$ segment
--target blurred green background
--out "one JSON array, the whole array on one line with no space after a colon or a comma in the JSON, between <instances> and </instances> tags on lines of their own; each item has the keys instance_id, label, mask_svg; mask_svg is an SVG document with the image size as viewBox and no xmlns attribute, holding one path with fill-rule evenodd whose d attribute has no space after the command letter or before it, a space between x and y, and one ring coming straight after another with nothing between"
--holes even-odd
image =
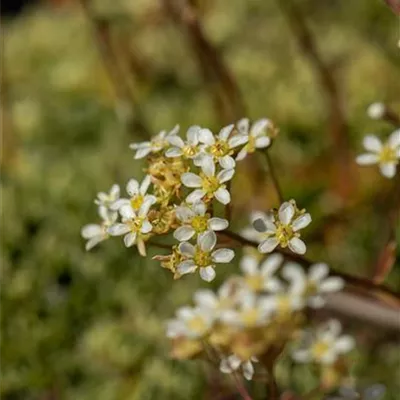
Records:
<instances>
[{"instance_id":1,"label":"blurred green background","mask_svg":"<svg viewBox=\"0 0 400 400\"><path fill-rule=\"evenodd\" d=\"M227 121L213 102L214 83L205 83L186 33L176 24L157 0L95 0L90 4L93 16L106 22L122 70L116 75L134 101L117 95L98 50L90 22L76 1L50 1L27 7L19 17L4 19L2 106L3 113L1 303L1 394L3 399L81 400L238 398L220 388L230 384L225 378L217 378L199 362L169 360L168 343L164 336L164 322L177 307L189 301L194 289L208 285L193 274L173 282L172 275L150 259L153 254L163 254L163 250L151 249L149 257L141 259L134 249L126 249L120 239L107 241L90 253L85 253L80 227L97 219L93 200L98 191L108 190L115 181L123 186L130 177L142 178L144 163L134 161L128 144L179 123L183 130L196 123L217 130ZM394 182L384 180L374 168L359 168L351 162L348 180L352 189L340 198L332 187L330 168L337 156L328 131L326 102L313 68L298 46L276 1L254 0L193 1L207 37L220 53L238 84L249 118L269 117L280 127L280 134L271 152L286 198L295 198L299 205L310 210L314 220L306 234L310 259L327 261L337 269L369 277L382 239L386 199ZM370 120L365 113L369 103L383 101L400 110L399 47L398 20L383 1L347 0L298 2L324 58L333 67L342 95L348 126L351 157L361 151L362 135L372 131L385 138L393 129L388 124ZM395 399L400 390L399 349L390 334L371 335L364 327L354 333L361 339L353 371L362 384L381 382L389 386L388 399ZM242 216L253 208L266 209L277 205L275 195L259 159L238 167L237 182L233 185L234 229L239 229L247 222ZM311 387L306 371L297 376L278 375L281 384L303 390ZM386 281L394 290L400 287L400 269L397 262ZM214 287L238 267L220 268ZM262 393L263 383L255 383L253 390Z\"/></svg>"}]
</instances>

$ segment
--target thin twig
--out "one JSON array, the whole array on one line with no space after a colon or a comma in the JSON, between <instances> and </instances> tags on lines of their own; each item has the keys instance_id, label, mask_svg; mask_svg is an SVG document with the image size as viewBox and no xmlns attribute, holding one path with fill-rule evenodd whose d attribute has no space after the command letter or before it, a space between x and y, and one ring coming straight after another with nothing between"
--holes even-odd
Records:
<instances>
[{"instance_id":1,"label":"thin twig","mask_svg":"<svg viewBox=\"0 0 400 400\"><path fill-rule=\"evenodd\" d=\"M240 377L239 378L236 372L234 372L231 374L235 383L237 389L243 399L244 400L252 400L252 398L245 387Z\"/></svg>"},{"instance_id":2,"label":"thin twig","mask_svg":"<svg viewBox=\"0 0 400 400\"><path fill-rule=\"evenodd\" d=\"M284 203L284 199L282 191L277 177L275 169L270 156L268 150L264 152L271 178L273 184L280 204Z\"/></svg>"}]
</instances>

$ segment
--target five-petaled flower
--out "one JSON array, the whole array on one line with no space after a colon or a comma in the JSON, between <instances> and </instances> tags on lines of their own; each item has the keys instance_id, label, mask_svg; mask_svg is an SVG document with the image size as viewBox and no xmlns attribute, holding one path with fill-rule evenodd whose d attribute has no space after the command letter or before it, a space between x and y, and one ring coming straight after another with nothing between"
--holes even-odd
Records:
<instances>
[{"instance_id":1,"label":"five-petaled flower","mask_svg":"<svg viewBox=\"0 0 400 400\"><path fill-rule=\"evenodd\" d=\"M202 163L201 168L202 172L198 175L190 172L182 174L181 181L187 187L197 189L190 193L186 199L187 203L193 203L202 200L207 202L211 201L214 197L221 203L225 205L231 201L231 197L229 192L226 188L225 182L231 180L235 172L235 169L223 169L216 174L216 166L211 158L207 157Z\"/></svg>"},{"instance_id":2,"label":"five-petaled flower","mask_svg":"<svg viewBox=\"0 0 400 400\"><path fill-rule=\"evenodd\" d=\"M199 126L191 126L187 132L187 139L185 143L182 138L177 135L170 136L168 139L169 144L173 146L167 149L165 153L166 157L182 157L186 158L191 159L195 158L199 153L201 151L201 147L199 141L199 133L201 129Z\"/></svg>"},{"instance_id":3,"label":"five-petaled flower","mask_svg":"<svg viewBox=\"0 0 400 400\"><path fill-rule=\"evenodd\" d=\"M196 235L198 235L208 230L215 231L220 231L226 229L229 224L227 220L222 218L214 217L211 218L207 211L207 206L202 202L198 202L191 204L178 206L175 211L177 219L180 221L181 226L176 229L173 236L179 241L188 241Z\"/></svg>"},{"instance_id":4,"label":"five-petaled flower","mask_svg":"<svg viewBox=\"0 0 400 400\"><path fill-rule=\"evenodd\" d=\"M356 158L356 162L360 165L366 165L379 164L380 171L382 175L388 178L393 178L396 173L396 168L400 158L400 129L398 129L389 136L388 140L384 143L377 137L374 135L368 135L364 137L363 142L364 148L369 152L360 155Z\"/></svg>"},{"instance_id":5,"label":"five-petaled flower","mask_svg":"<svg viewBox=\"0 0 400 400\"><path fill-rule=\"evenodd\" d=\"M245 378L247 380L251 380L254 374L254 369L253 362L258 362L258 359L256 357L252 357L248 360L244 361L236 355L233 354L221 360L219 368L221 372L226 374L234 372L240 370Z\"/></svg>"},{"instance_id":6,"label":"five-petaled flower","mask_svg":"<svg viewBox=\"0 0 400 400\"><path fill-rule=\"evenodd\" d=\"M139 252L142 256L146 255L145 247L144 245L143 236L151 232L152 226L147 217L148 212L153 202L152 198L147 198L142 204L137 213L130 205L124 205L119 209L122 219L122 223L118 223L114 224L108 228L108 233L113 236L119 236L124 235L124 242L126 247L130 247L135 244L137 245Z\"/></svg>"},{"instance_id":7,"label":"five-petaled flower","mask_svg":"<svg viewBox=\"0 0 400 400\"><path fill-rule=\"evenodd\" d=\"M179 131L179 125L176 125L170 132L164 131L166 130L161 131L158 135L154 136L151 140L139 143L134 143L129 146L132 150L136 150L134 158L136 159L140 159L145 157L152 153L157 153L163 150L169 146L169 139L176 136Z\"/></svg>"},{"instance_id":8,"label":"five-petaled flower","mask_svg":"<svg viewBox=\"0 0 400 400\"><path fill-rule=\"evenodd\" d=\"M120 189L119 185L115 184L111 187L109 193L101 192L98 193L94 203L99 206L103 206L109 208L110 208L113 203L119 199L120 193Z\"/></svg>"},{"instance_id":9,"label":"five-petaled flower","mask_svg":"<svg viewBox=\"0 0 400 400\"><path fill-rule=\"evenodd\" d=\"M188 259L178 265L177 270L181 275L190 273L194 273L199 268L201 278L208 282L212 281L215 277L216 274L214 269L216 263L229 263L234 257L234 250L224 248L213 251L217 241L217 237L213 231L208 231L197 236L197 244L193 245L187 242L184 242L179 245L179 252Z\"/></svg>"},{"instance_id":10,"label":"five-petaled flower","mask_svg":"<svg viewBox=\"0 0 400 400\"><path fill-rule=\"evenodd\" d=\"M129 199L125 198L121 198L112 203L110 207L113 210L118 210L125 205L129 205L134 211L138 211L146 199L154 203L156 200L155 196L146 194L151 183L151 176L147 175L143 180L141 184L136 180L131 178L126 185L126 191L130 197Z\"/></svg>"},{"instance_id":11,"label":"five-petaled flower","mask_svg":"<svg viewBox=\"0 0 400 400\"><path fill-rule=\"evenodd\" d=\"M309 213L300 212L297 208L296 204L293 200L282 203L282 204L277 212L268 214L265 218L260 218L254 221L253 224L254 228L259 232L265 234L265 240L259 244L258 248L261 253L267 253L271 252L279 245L283 248L288 247L292 251L298 254L304 254L306 251L306 244L301 240L299 231L309 225L311 221L311 217Z\"/></svg>"}]
</instances>

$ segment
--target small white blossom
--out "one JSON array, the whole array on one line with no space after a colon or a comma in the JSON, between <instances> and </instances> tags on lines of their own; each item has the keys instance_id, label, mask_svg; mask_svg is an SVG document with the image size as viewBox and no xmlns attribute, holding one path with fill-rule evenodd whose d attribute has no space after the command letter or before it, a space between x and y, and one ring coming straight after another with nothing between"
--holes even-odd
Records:
<instances>
[{"instance_id":1,"label":"small white blossom","mask_svg":"<svg viewBox=\"0 0 400 400\"><path fill-rule=\"evenodd\" d=\"M368 116L372 119L380 119L384 116L386 111L386 105L380 102L377 102L370 104L369 107L368 106L367 111Z\"/></svg>"},{"instance_id":2,"label":"small white blossom","mask_svg":"<svg viewBox=\"0 0 400 400\"><path fill-rule=\"evenodd\" d=\"M248 137L245 135L237 135L230 136L234 128L233 123L221 129L218 135L215 136L209 129L201 129L199 133L199 139L201 143L205 144L204 153L199 155L199 165L203 163L204 156L208 156L212 157L214 161L219 163L222 168L229 169L235 168L235 161L232 155L235 148L248 142Z\"/></svg>"},{"instance_id":3,"label":"small white blossom","mask_svg":"<svg viewBox=\"0 0 400 400\"><path fill-rule=\"evenodd\" d=\"M374 384L362 390L358 390L352 387L342 387L338 389L339 395L332 397L327 397L326 400L361 400L359 399L366 400L377 400L381 399L384 395L386 391L385 386L381 384Z\"/></svg>"},{"instance_id":4,"label":"small white blossom","mask_svg":"<svg viewBox=\"0 0 400 400\"><path fill-rule=\"evenodd\" d=\"M382 175L388 178L393 178L396 173L396 168L400 158L400 129L396 129L389 137L386 143L382 143L380 139L374 135L368 135L364 137L363 144L368 153L360 154L356 159L357 164L362 165L366 165L379 164L380 171Z\"/></svg>"},{"instance_id":5,"label":"small white blossom","mask_svg":"<svg viewBox=\"0 0 400 400\"><path fill-rule=\"evenodd\" d=\"M266 325L270 320L270 318L273 311L273 303L266 298L257 296L254 293L247 291L241 293L237 309L232 309L221 312L221 320L226 324L240 328L251 328Z\"/></svg>"},{"instance_id":6,"label":"small white blossom","mask_svg":"<svg viewBox=\"0 0 400 400\"><path fill-rule=\"evenodd\" d=\"M302 363L314 362L315 363L327 365L333 364L338 358L342 354L349 352L355 345L354 339L348 335L340 335L341 331L341 325L339 321L335 320L330 320L327 324L316 330L315 335L310 334L310 332L305 332L303 340L303 344L300 348L293 351L292 355L295 361Z\"/></svg>"},{"instance_id":7,"label":"small white blossom","mask_svg":"<svg viewBox=\"0 0 400 400\"><path fill-rule=\"evenodd\" d=\"M199 142L199 133L201 129L199 126L191 126L187 132L187 139L185 143L182 138L177 135L172 136L168 138L169 144L173 146L167 149L165 153L166 157L180 157L182 156L186 158L192 159L196 157L202 149Z\"/></svg>"},{"instance_id":8,"label":"small white blossom","mask_svg":"<svg viewBox=\"0 0 400 400\"><path fill-rule=\"evenodd\" d=\"M264 212L260 211L252 211L250 214L250 225L247 226L240 231L241 236L249 240L253 241L257 243L260 243L265 240L265 234L257 231L253 226L253 222L258 219L268 219L268 215Z\"/></svg>"},{"instance_id":9,"label":"small white blossom","mask_svg":"<svg viewBox=\"0 0 400 400\"><path fill-rule=\"evenodd\" d=\"M304 272L300 265L293 263L287 263L282 270L282 274L284 278L292 282L292 283L296 288L295 290L303 296L310 307L315 308L320 308L326 303L322 295L342 290L344 286L344 281L339 277L328 277L329 271L327 264L319 263L312 265L309 270L308 275Z\"/></svg>"},{"instance_id":10,"label":"small white blossom","mask_svg":"<svg viewBox=\"0 0 400 400\"><path fill-rule=\"evenodd\" d=\"M255 152L257 149L261 149L266 148L270 145L271 141L270 137L268 135L268 128L272 126L271 122L267 119L261 119L254 122L250 128L250 124L249 119L245 118L240 120L237 124L239 135L243 135L247 138L247 142L238 154L236 158L237 161L242 160L247 156L247 154Z\"/></svg>"},{"instance_id":11,"label":"small white blossom","mask_svg":"<svg viewBox=\"0 0 400 400\"><path fill-rule=\"evenodd\" d=\"M214 163L211 158L206 158L201 167L202 172L198 175L190 172L182 174L181 180L184 185L189 188L197 188L193 192L189 194L186 200L189 203L193 203L201 200L208 201L215 197L219 202L225 205L231 201L231 197L229 192L226 188L225 182L231 180L235 172L235 169L222 169L216 176L216 168Z\"/></svg>"},{"instance_id":12,"label":"small white blossom","mask_svg":"<svg viewBox=\"0 0 400 400\"><path fill-rule=\"evenodd\" d=\"M95 204L99 206L103 206L109 208L115 201L119 199L120 193L120 189L119 185L115 184L111 187L111 188L109 192L110 193L100 192L97 194L97 198L94 200Z\"/></svg>"},{"instance_id":13,"label":"small white blossom","mask_svg":"<svg viewBox=\"0 0 400 400\"><path fill-rule=\"evenodd\" d=\"M233 250L224 248L213 251L217 241L216 234L212 231L208 231L197 236L197 243L195 246L187 242L180 243L179 250L181 254L188 258L188 259L182 262L178 265L177 270L180 274L194 273L199 268L201 278L208 282L212 281L215 277L216 274L214 269L217 263L229 263L234 258L234 254Z\"/></svg>"},{"instance_id":14,"label":"small white blossom","mask_svg":"<svg viewBox=\"0 0 400 400\"><path fill-rule=\"evenodd\" d=\"M129 205L134 211L138 211L141 206L145 200L154 203L156 202L156 198L152 195L148 195L147 192L151 183L151 178L148 174L141 183L134 179L129 180L126 186L126 191L131 198L121 198L112 203L110 208L113 210L118 210L125 205Z\"/></svg>"},{"instance_id":15,"label":"small white blossom","mask_svg":"<svg viewBox=\"0 0 400 400\"><path fill-rule=\"evenodd\" d=\"M244 282L247 288L252 291L257 292L267 291L272 292L276 292L282 289L281 281L273 276L283 261L283 256L279 254L272 254L260 264L258 259L253 256L249 255L243 257L240 263L240 267L244 275Z\"/></svg>"},{"instance_id":16,"label":"small white blossom","mask_svg":"<svg viewBox=\"0 0 400 400\"><path fill-rule=\"evenodd\" d=\"M136 150L135 159L139 159L143 158L147 156L151 153L157 153L163 150L169 146L169 139L176 136L179 131L179 125L177 125L168 133L164 130L157 135L150 140L152 141L147 141L139 143L134 143L129 146L132 150Z\"/></svg>"},{"instance_id":17,"label":"small white blossom","mask_svg":"<svg viewBox=\"0 0 400 400\"><path fill-rule=\"evenodd\" d=\"M254 374L254 369L253 362L258 362L258 359L256 357L252 356L249 360L243 361L237 356L234 354L222 359L220 363L220 367L219 368L222 373L229 374L236 371L240 369L242 373L246 380L251 380Z\"/></svg>"},{"instance_id":18,"label":"small white blossom","mask_svg":"<svg viewBox=\"0 0 400 400\"><path fill-rule=\"evenodd\" d=\"M213 231L220 231L225 229L230 225L226 219L215 217L210 218L210 215L206 213L208 207L202 202L196 202L189 206L183 205L176 207L176 217L180 222L181 226L174 231L174 237L179 241L188 241L193 237L208 230Z\"/></svg>"},{"instance_id":19,"label":"small white blossom","mask_svg":"<svg viewBox=\"0 0 400 400\"><path fill-rule=\"evenodd\" d=\"M193 339L201 338L207 334L212 326L214 320L212 314L206 309L186 307L181 307L176 312L177 319L167 321L167 330L166 334L168 338L186 337Z\"/></svg>"},{"instance_id":20,"label":"small white blossom","mask_svg":"<svg viewBox=\"0 0 400 400\"><path fill-rule=\"evenodd\" d=\"M104 206L99 206L98 211L99 216L102 220L102 224L89 224L84 226L81 231L81 236L85 239L87 239L87 244L86 242L85 248L88 252L99 243L105 240L109 237L108 231L107 231L110 226L115 223L118 217L118 213L110 211Z\"/></svg>"},{"instance_id":21,"label":"small white blossom","mask_svg":"<svg viewBox=\"0 0 400 400\"><path fill-rule=\"evenodd\" d=\"M309 213L304 213L296 216L296 207L294 201L291 201L282 203L276 217L272 213L266 216L266 218L260 218L254 221L253 224L254 228L265 235L265 240L259 244L258 248L261 253L267 253L271 252L279 245L283 248L287 247L296 254L304 254L306 251L306 244L301 240L299 231L309 225L311 221L311 217Z\"/></svg>"},{"instance_id":22,"label":"small white blossom","mask_svg":"<svg viewBox=\"0 0 400 400\"><path fill-rule=\"evenodd\" d=\"M122 219L122 223L117 223L113 225L108 229L108 233L113 236L119 236L124 235L124 242L126 247L130 247L136 243L138 247L139 253L144 256L145 252L144 243L142 239L142 236L151 232L152 226L147 217L148 212L152 204L153 204L151 199L146 199L137 212L129 205L124 205L119 209Z\"/></svg>"}]
</instances>

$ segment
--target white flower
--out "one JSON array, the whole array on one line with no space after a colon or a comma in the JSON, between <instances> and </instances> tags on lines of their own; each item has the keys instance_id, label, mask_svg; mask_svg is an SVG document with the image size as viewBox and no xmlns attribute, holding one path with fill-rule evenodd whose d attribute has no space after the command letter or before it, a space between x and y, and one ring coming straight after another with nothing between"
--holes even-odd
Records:
<instances>
[{"instance_id":1,"label":"white flower","mask_svg":"<svg viewBox=\"0 0 400 400\"><path fill-rule=\"evenodd\" d=\"M201 147L199 143L199 131L202 129L198 126L191 126L188 130L186 135L187 139L185 143L182 138L177 135L172 136L168 138L169 144L173 146L167 149L165 153L166 157L183 157L191 159L195 158L199 153L201 151Z\"/></svg>"},{"instance_id":2,"label":"white flower","mask_svg":"<svg viewBox=\"0 0 400 400\"><path fill-rule=\"evenodd\" d=\"M368 108L367 107L367 112L368 116L372 119L381 119L384 115L386 111L386 107L383 103L379 102L375 102L375 103L370 104Z\"/></svg>"},{"instance_id":3,"label":"white flower","mask_svg":"<svg viewBox=\"0 0 400 400\"><path fill-rule=\"evenodd\" d=\"M235 170L233 169L223 169L215 176L216 170L215 165L211 158L206 158L201 166L202 171L199 176L190 172L182 174L181 181L186 187L193 188L197 188L193 192L189 194L186 200L189 203L193 203L204 199L204 201L209 201L215 197L219 202L225 205L229 203L231 199L230 193L226 188L225 183L233 177Z\"/></svg>"},{"instance_id":4,"label":"white flower","mask_svg":"<svg viewBox=\"0 0 400 400\"><path fill-rule=\"evenodd\" d=\"M327 324L316 330L315 335L311 335L309 332L304 334L303 342L304 340L303 346L293 352L292 355L295 361L302 363L314 362L320 364L329 365L334 363L340 355L349 352L354 347L355 343L354 339L348 335L340 335L341 331L341 325L339 321L335 320L330 320Z\"/></svg>"},{"instance_id":5,"label":"white flower","mask_svg":"<svg viewBox=\"0 0 400 400\"><path fill-rule=\"evenodd\" d=\"M234 254L233 250L224 248L213 251L217 240L215 233L212 231L207 231L207 232L200 234L197 239L197 245L195 246L187 242L180 243L179 250L181 254L188 258L188 259L180 263L177 267L177 271L181 274L194 273L198 268L200 271L200 275L202 279L208 282L212 281L215 277L215 271L214 269L217 263L229 263L234 258Z\"/></svg>"},{"instance_id":6,"label":"white flower","mask_svg":"<svg viewBox=\"0 0 400 400\"><path fill-rule=\"evenodd\" d=\"M271 141L270 137L268 135L268 129L272 126L271 122L267 119L261 119L254 122L250 128L249 119L245 118L238 121L237 126L239 131L239 135L243 135L248 138L246 144L237 155L236 160L243 160L247 155L247 154L255 152L257 149L261 149L266 148L270 145Z\"/></svg>"},{"instance_id":7,"label":"white flower","mask_svg":"<svg viewBox=\"0 0 400 400\"><path fill-rule=\"evenodd\" d=\"M208 230L215 231L220 231L225 229L230 225L226 219L215 217L210 218L210 215L206 213L208 207L202 202L196 202L189 206L183 205L176 207L176 216L182 225L174 231L174 237L179 241L188 241L193 237Z\"/></svg>"},{"instance_id":8,"label":"white flower","mask_svg":"<svg viewBox=\"0 0 400 400\"><path fill-rule=\"evenodd\" d=\"M258 219L268 219L268 215L264 212L260 211L252 211L250 214L250 225L247 226L240 231L241 236L249 240L253 241L257 243L260 243L265 240L265 234L263 233L258 232L253 226L253 222Z\"/></svg>"},{"instance_id":9,"label":"white flower","mask_svg":"<svg viewBox=\"0 0 400 400\"><path fill-rule=\"evenodd\" d=\"M301 240L299 231L309 225L311 221L311 217L309 213L304 213L296 216L297 210L294 200L282 203L276 216L271 213L265 218L258 219L253 222L253 226L257 231L265 234L265 240L259 244L258 248L261 253L267 253L271 252L279 245L283 248L288 247L292 251L298 254L304 254L306 251L306 244Z\"/></svg>"},{"instance_id":10,"label":"white flower","mask_svg":"<svg viewBox=\"0 0 400 400\"><path fill-rule=\"evenodd\" d=\"M260 292L265 291L276 292L282 289L282 286L279 280L273 276L283 261L283 255L278 254L271 255L259 265L259 260L253 256L249 255L243 257L240 263L240 267L244 275L244 282L248 289L255 292Z\"/></svg>"},{"instance_id":11,"label":"white flower","mask_svg":"<svg viewBox=\"0 0 400 400\"><path fill-rule=\"evenodd\" d=\"M177 318L172 320L167 321L167 330L166 334L168 338L187 337L193 339L199 338L205 336L209 331L212 326L214 320L212 314L206 309L186 307L182 307L177 310L176 314Z\"/></svg>"},{"instance_id":12,"label":"white flower","mask_svg":"<svg viewBox=\"0 0 400 400\"><path fill-rule=\"evenodd\" d=\"M131 149L136 150L135 159L140 159L145 157L151 153L157 153L163 150L169 146L169 139L176 136L179 130L179 125L177 125L168 133L163 130L157 135L150 140L152 141L147 141L139 143L134 143L129 146Z\"/></svg>"},{"instance_id":13,"label":"white flower","mask_svg":"<svg viewBox=\"0 0 400 400\"><path fill-rule=\"evenodd\" d=\"M124 235L124 242L126 247L130 247L135 244L137 244L139 252L142 256L146 255L142 236L151 232L152 226L147 217L148 212L152 204L153 204L151 199L146 199L139 209L138 213L135 212L130 205L124 205L119 209L122 219L122 223L116 223L108 228L108 233L113 236L119 236Z\"/></svg>"},{"instance_id":14,"label":"white flower","mask_svg":"<svg viewBox=\"0 0 400 400\"><path fill-rule=\"evenodd\" d=\"M270 321L270 317L273 311L273 304L266 298L256 296L254 293L246 291L242 291L237 309L226 310L222 312L220 318L226 324L241 328L251 328L265 325Z\"/></svg>"},{"instance_id":15,"label":"white flower","mask_svg":"<svg viewBox=\"0 0 400 400\"><path fill-rule=\"evenodd\" d=\"M102 224L89 224L84 226L81 231L81 235L83 238L88 240L84 248L88 251L102 241L106 240L109 236L107 231L110 226L117 221L118 213L110 211L104 206L99 206L98 213L102 220Z\"/></svg>"},{"instance_id":16,"label":"white flower","mask_svg":"<svg viewBox=\"0 0 400 400\"><path fill-rule=\"evenodd\" d=\"M199 133L199 138L200 142L206 145L203 150L205 153L199 155L199 165L201 165L204 156L211 156L215 162L219 162L221 167L227 169L235 168L235 161L232 155L235 148L248 142L248 137L245 135L235 135L229 138L234 128L233 123L221 129L218 135L215 136L209 129L201 129Z\"/></svg>"},{"instance_id":17,"label":"white flower","mask_svg":"<svg viewBox=\"0 0 400 400\"><path fill-rule=\"evenodd\" d=\"M120 189L119 185L115 184L111 187L111 188L109 192L110 193L100 192L97 194L97 198L94 200L95 204L99 206L103 206L108 208L119 198L120 194Z\"/></svg>"},{"instance_id":18,"label":"white flower","mask_svg":"<svg viewBox=\"0 0 400 400\"><path fill-rule=\"evenodd\" d=\"M257 358L253 356L247 361L242 361L239 357L234 354L222 359L220 363L220 367L219 368L221 372L226 374L234 372L240 369L244 376L247 380L251 380L254 374L254 367L252 362L258 362Z\"/></svg>"},{"instance_id":19,"label":"white flower","mask_svg":"<svg viewBox=\"0 0 400 400\"><path fill-rule=\"evenodd\" d=\"M303 296L310 307L315 308L320 308L326 303L322 295L342 290L344 286L344 280L338 277L328 277L329 271L329 267L323 263L318 263L311 266L307 275L299 265L295 263L287 263L282 270L282 274L284 278L292 282L293 286L296 286L295 290Z\"/></svg>"},{"instance_id":20,"label":"white flower","mask_svg":"<svg viewBox=\"0 0 400 400\"><path fill-rule=\"evenodd\" d=\"M382 175L388 178L393 178L396 173L396 167L400 159L400 129L396 129L389 137L386 143L382 143L380 139L374 135L368 135L364 137L363 144L365 149L370 152L359 155L356 159L357 164L362 165L366 165L379 164L380 171Z\"/></svg>"},{"instance_id":21,"label":"white flower","mask_svg":"<svg viewBox=\"0 0 400 400\"><path fill-rule=\"evenodd\" d=\"M131 198L121 198L112 203L110 207L113 210L119 210L123 205L128 205L135 211L137 212L146 199L146 201L151 201L153 205L156 201L155 196L146 194L148 190L151 183L151 176L147 175L143 180L141 184L136 180L131 178L126 185L126 191Z\"/></svg>"}]
</instances>

